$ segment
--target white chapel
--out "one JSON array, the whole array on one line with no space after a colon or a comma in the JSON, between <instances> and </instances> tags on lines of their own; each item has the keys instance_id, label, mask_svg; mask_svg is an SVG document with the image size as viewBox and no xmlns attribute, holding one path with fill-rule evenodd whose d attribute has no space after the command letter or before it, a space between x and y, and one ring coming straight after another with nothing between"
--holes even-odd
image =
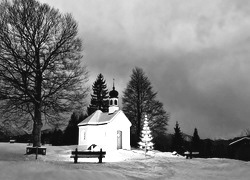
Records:
<instances>
[{"instance_id":1,"label":"white chapel","mask_svg":"<svg viewBox=\"0 0 250 180\"><path fill-rule=\"evenodd\" d=\"M116 91L114 85L112 90L110 91L109 96L109 112L102 112L101 110L97 110L92 114L80 123L78 124L79 130L79 139L78 145L82 146L87 149L90 146L94 144L105 150L127 149L130 150L130 131L131 123L122 110L119 109L118 101L118 97L119 93Z\"/></svg>"}]
</instances>

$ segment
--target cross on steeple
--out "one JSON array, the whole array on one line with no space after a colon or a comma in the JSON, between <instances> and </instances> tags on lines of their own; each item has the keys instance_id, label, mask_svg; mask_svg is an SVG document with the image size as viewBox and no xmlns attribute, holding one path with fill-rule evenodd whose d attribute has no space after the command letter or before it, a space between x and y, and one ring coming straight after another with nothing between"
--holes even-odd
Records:
<instances>
[{"instance_id":1,"label":"cross on steeple","mask_svg":"<svg viewBox=\"0 0 250 180\"><path fill-rule=\"evenodd\" d=\"M118 97L119 93L115 90L115 80L113 77L113 91L112 89L109 93L109 113L112 113L118 110L119 110L118 101Z\"/></svg>"},{"instance_id":2,"label":"cross on steeple","mask_svg":"<svg viewBox=\"0 0 250 180\"><path fill-rule=\"evenodd\" d=\"M115 90L115 78L113 78L113 90Z\"/></svg>"}]
</instances>

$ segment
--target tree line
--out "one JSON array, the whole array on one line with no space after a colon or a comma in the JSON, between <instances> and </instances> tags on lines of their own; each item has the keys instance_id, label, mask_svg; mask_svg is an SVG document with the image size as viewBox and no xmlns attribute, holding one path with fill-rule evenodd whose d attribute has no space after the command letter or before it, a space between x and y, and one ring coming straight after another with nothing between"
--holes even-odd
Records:
<instances>
[{"instance_id":1,"label":"tree line","mask_svg":"<svg viewBox=\"0 0 250 180\"><path fill-rule=\"evenodd\" d=\"M214 158L212 157L221 158L225 158L238 159L248 161L250 160L249 151L249 142L245 141L235 146L231 147L229 143L236 142L241 139L248 138L250 137L250 133L246 129L246 132L238 137L237 137L230 139L218 139L214 140L208 139L200 139L197 128L194 128L193 136L189 136L181 131L178 121L176 124L174 128L174 134L169 134L168 137L168 144L166 151L176 151L178 154L183 155L185 151L194 152L199 152L199 156L198 154L197 157L204 158Z\"/></svg>"}]
</instances>

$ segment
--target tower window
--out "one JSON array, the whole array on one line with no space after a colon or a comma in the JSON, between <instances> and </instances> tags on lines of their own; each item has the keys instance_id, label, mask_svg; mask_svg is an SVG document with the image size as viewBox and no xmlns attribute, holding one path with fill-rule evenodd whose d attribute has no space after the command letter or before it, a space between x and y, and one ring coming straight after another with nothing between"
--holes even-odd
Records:
<instances>
[{"instance_id":1,"label":"tower window","mask_svg":"<svg viewBox=\"0 0 250 180\"><path fill-rule=\"evenodd\" d=\"M110 101L110 105L113 105L113 101L111 99Z\"/></svg>"},{"instance_id":2,"label":"tower window","mask_svg":"<svg viewBox=\"0 0 250 180\"><path fill-rule=\"evenodd\" d=\"M118 105L118 103L116 99L114 102L115 105Z\"/></svg>"}]
</instances>

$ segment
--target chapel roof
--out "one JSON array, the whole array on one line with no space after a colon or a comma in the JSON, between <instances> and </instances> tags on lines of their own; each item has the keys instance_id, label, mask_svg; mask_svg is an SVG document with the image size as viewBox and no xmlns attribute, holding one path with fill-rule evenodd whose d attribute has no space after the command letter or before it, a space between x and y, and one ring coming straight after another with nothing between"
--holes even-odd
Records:
<instances>
[{"instance_id":1,"label":"chapel roof","mask_svg":"<svg viewBox=\"0 0 250 180\"><path fill-rule=\"evenodd\" d=\"M105 112L105 113L100 110L96 110L96 111L80 123L79 122L78 126L95 125L102 125L110 123L115 116L120 112L120 110L116 111L113 113L109 113Z\"/></svg>"},{"instance_id":2,"label":"chapel roof","mask_svg":"<svg viewBox=\"0 0 250 180\"><path fill-rule=\"evenodd\" d=\"M244 140L250 140L250 137L243 137L235 141L234 141L228 145L230 145L230 146Z\"/></svg>"}]
</instances>

